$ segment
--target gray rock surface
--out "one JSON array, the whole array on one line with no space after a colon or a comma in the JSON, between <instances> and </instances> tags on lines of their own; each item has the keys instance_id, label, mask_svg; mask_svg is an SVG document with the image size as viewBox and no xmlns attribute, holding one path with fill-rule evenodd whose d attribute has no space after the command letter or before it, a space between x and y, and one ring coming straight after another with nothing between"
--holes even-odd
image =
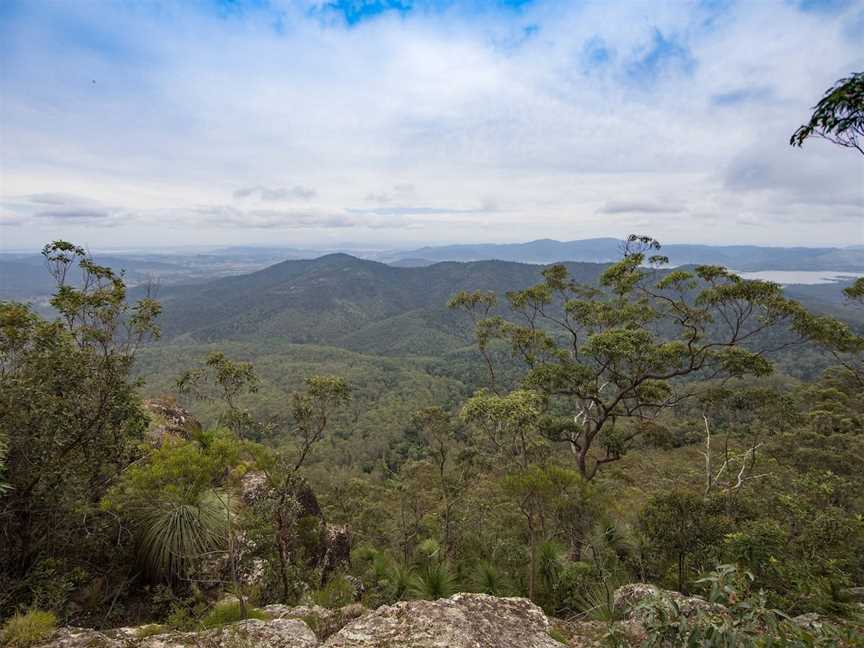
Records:
<instances>
[{"instance_id":1,"label":"gray rock surface","mask_svg":"<svg viewBox=\"0 0 864 648\"><path fill-rule=\"evenodd\" d=\"M251 619L227 625L220 628L197 633L171 633L151 636L143 639L137 644L137 648L185 648L189 647L228 648L317 648L319 644L317 637L305 623L296 619L275 619L267 621Z\"/></svg>"},{"instance_id":2,"label":"gray rock surface","mask_svg":"<svg viewBox=\"0 0 864 648\"><path fill-rule=\"evenodd\" d=\"M263 608L265 612L273 618L290 618L302 620L312 629L320 640L326 639L341 629L351 621L369 613L368 609L359 604L353 604L335 609L330 609L315 605L292 607L274 603Z\"/></svg>"},{"instance_id":3,"label":"gray rock surface","mask_svg":"<svg viewBox=\"0 0 864 648\"><path fill-rule=\"evenodd\" d=\"M382 607L348 624L324 643L323 648L558 648L563 645L550 636L550 623L541 609L526 599L518 598L499 598L483 594L457 594L449 598L432 601L410 601Z\"/></svg>"},{"instance_id":4,"label":"gray rock surface","mask_svg":"<svg viewBox=\"0 0 864 648\"><path fill-rule=\"evenodd\" d=\"M312 630L302 621L295 619L275 619L264 621L251 619L200 632L169 632L139 638L135 628L122 628L104 632L87 629L66 627L60 629L40 648L318 648L319 642Z\"/></svg>"}]
</instances>

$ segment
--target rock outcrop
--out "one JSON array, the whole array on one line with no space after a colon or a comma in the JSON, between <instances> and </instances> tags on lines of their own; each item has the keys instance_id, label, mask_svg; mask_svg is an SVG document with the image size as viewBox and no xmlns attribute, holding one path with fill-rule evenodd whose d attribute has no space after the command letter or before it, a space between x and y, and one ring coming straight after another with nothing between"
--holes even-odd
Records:
<instances>
[{"instance_id":1,"label":"rock outcrop","mask_svg":"<svg viewBox=\"0 0 864 648\"><path fill-rule=\"evenodd\" d=\"M541 609L526 599L518 598L499 598L483 594L457 594L449 598L432 601L410 601L382 607L348 624L324 643L324 648L379 648L385 646L398 646L404 648L561 648L562 644L550 637L551 624Z\"/></svg>"},{"instance_id":2,"label":"rock outcrop","mask_svg":"<svg viewBox=\"0 0 864 648\"><path fill-rule=\"evenodd\" d=\"M304 622L296 619L276 619L265 621L250 619L199 633L173 633L154 635L141 640L137 644L137 648L184 648L204 646L215 648L255 647L260 648L317 648L319 644L317 637Z\"/></svg>"},{"instance_id":3,"label":"rock outcrop","mask_svg":"<svg viewBox=\"0 0 864 648\"><path fill-rule=\"evenodd\" d=\"M341 608L329 609L316 605L291 607L279 604L269 605L262 609L273 618L294 619L301 620L309 626L320 640L327 639L352 621L370 612L360 604L356 603Z\"/></svg>"},{"instance_id":4,"label":"rock outcrop","mask_svg":"<svg viewBox=\"0 0 864 648\"><path fill-rule=\"evenodd\" d=\"M100 631L78 628L61 628L41 648L390 648L598 648L607 644L608 634L613 627L607 622L580 620L550 620L538 606L523 598L501 598L482 594L464 593L433 601L404 601L370 611L357 604L333 610L314 605L294 607L273 604L264 608L270 620L247 620L200 632L162 632L151 626ZM647 642L647 633L640 620L640 603L656 596L673 600L685 616L703 615L721 617L730 614L725 607L644 584L633 584L617 589L614 601L626 619L613 622L617 645L642 646ZM793 620L800 626L817 629L824 621L816 615L803 615Z\"/></svg>"},{"instance_id":5,"label":"rock outcrop","mask_svg":"<svg viewBox=\"0 0 864 648\"><path fill-rule=\"evenodd\" d=\"M44 648L236 648L240 647L271 648L319 648L319 642L315 634L303 621L295 619L274 619L266 621L251 619L200 632L168 632L142 636L139 628L122 628L101 632L89 629L67 627L57 630L49 641L41 646Z\"/></svg>"},{"instance_id":6,"label":"rock outcrop","mask_svg":"<svg viewBox=\"0 0 864 648\"><path fill-rule=\"evenodd\" d=\"M728 617L729 613L723 605L709 602L698 596L687 596L675 591L663 590L646 583L635 583L618 588L613 595L614 607L627 618L638 620L638 607L640 603L658 597L666 598L675 602L684 617L691 618L701 613L709 618L720 619Z\"/></svg>"},{"instance_id":7,"label":"rock outcrop","mask_svg":"<svg viewBox=\"0 0 864 648\"><path fill-rule=\"evenodd\" d=\"M197 418L171 400L167 399L149 399L143 401L143 406L150 419L150 424L145 433L146 440L154 446L158 446L168 439L189 439L196 431L200 431L201 425Z\"/></svg>"},{"instance_id":8,"label":"rock outcrop","mask_svg":"<svg viewBox=\"0 0 864 648\"><path fill-rule=\"evenodd\" d=\"M273 517L277 532L277 541L286 558L303 560L308 568L319 570L322 582L330 574L349 564L351 548L351 532L346 526L327 523L313 490L305 480L299 477L293 478L278 491L272 487L264 474L258 471L251 471L243 476L241 483L242 500L246 506L257 508L260 512Z\"/></svg>"}]
</instances>

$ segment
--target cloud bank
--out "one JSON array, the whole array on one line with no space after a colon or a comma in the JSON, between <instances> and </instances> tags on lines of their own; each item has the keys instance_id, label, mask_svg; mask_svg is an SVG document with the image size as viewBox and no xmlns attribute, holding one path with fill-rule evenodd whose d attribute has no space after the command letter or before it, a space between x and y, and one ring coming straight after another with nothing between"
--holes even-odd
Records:
<instances>
[{"instance_id":1,"label":"cloud bank","mask_svg":"<svg viewBox=\"0 0 864 648\"><path fill-rule=\"evenodd\" d=\"M847 244L864 243L864 159L823 142L808 142L802 150L789 148L787 139L829 85L852 71L864 69L864 0L763 0L759 2L690 0L671 3L528 1L345 1L279 0L185 3L9 2L0 4L0 137L0 221L3 247L35 247L56 236L102 245L246 242L325 244L338 240L388 245L621 235L646 228L663 241Z\"/></svg>"}]
</instances>

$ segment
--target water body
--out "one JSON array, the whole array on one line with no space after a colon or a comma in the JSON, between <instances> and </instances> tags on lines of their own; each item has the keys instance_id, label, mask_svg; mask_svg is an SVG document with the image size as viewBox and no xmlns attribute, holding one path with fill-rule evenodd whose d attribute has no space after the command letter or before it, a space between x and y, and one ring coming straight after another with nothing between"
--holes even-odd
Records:
<instances>
[{"instance_id":1,"label":"water body","mask_svg":"<svg viewBox=\"0 0 864 648\"><path fill-rule=\"evenodd\" d=\"M757 271L755 272L742 272L738 273L742 278L764 280L774 282L783 285L798 284L811 285L833 283L840 281L853 279L861 275L855 273L831 271Z\"/></svg>"}]
</instances>

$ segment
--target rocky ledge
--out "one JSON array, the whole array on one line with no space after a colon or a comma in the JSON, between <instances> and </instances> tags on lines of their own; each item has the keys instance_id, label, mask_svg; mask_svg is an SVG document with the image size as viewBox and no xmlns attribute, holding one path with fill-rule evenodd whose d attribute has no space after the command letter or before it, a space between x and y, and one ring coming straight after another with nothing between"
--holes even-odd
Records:
<instances>
[{"instance_id":1,"label":"rocky ledge","mask_svg":"<svg viewBox=\"0 0 864 648\"><path fill-rule=\"evenodd\" d=\"M536 605L524 598L505 598L473 593L463 593L432 601L404 601L370 611L357 604L334 610L313 606L294 607L274 605L264 608L269 620L247 620L200 632L159 632L158 627L122 628L105 631L66 627L59 630L39 648L389 648L589 648L600 647L610 626L603 622L551 620ZM698 598L660 590L648 585L634 583L615 591L615 605L622 619L616 625L619 638L633 646L643 645L647 637L638 615L639 602L659 594L674 601L684 616L703 615L720 618L727 614L726 609Z\"/></svg>"}]
</instances>

